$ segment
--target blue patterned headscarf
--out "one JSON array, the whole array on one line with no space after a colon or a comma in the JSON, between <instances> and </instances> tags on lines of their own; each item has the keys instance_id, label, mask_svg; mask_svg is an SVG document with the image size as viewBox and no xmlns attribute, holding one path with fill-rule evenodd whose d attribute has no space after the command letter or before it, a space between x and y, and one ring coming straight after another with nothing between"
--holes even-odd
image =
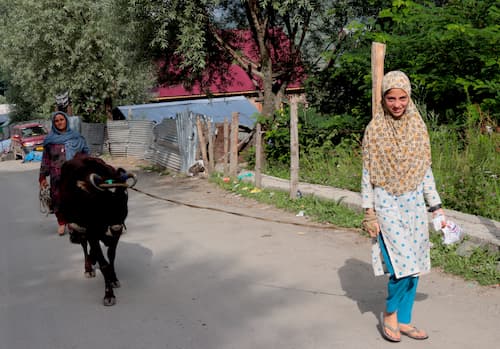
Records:
<instances>
[{"instance_id":1,"label":"blue patterned headscarf","mask_svg":"<svg viewBox=\"0 0 500 349\"><path fill-rule=\"evenodd\" d=\"M73 131L70 127L69 123L69 119L66 113L59 111L53 113L51 118L52 122L51 132L47 136L44 141L44 147L50 144L64 144L66 156L66 160L70 160L74 157L76 153L82 152L88 154L89 150L84 137L80 135L77 131ZM56 115L61 115L65 117L66 121L66 130L62 132L55 127L54 119Z\"/></svg>"}]
</instances>

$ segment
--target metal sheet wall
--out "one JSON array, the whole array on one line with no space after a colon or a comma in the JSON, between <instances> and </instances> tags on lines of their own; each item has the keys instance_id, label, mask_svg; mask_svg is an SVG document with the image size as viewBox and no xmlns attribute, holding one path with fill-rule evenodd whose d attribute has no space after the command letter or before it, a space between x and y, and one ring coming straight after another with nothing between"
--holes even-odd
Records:
<instances>
[{"instance_id":1,"label":"metal sheet wall","mask_svg":"<svg viewBox=\"0 0 500 349\"><path fill-rule=\"evenodd\" d=\"M129 140L130 135L128 121L123 121L107 121L107 133L109 145L109 149L111 156L116 157L127 157L127 147Z\"/></svg>"},{"instance_id":2,"label":"metal sheet wall","mask_svg":"<svg viewBox=\"0 0 500 349\"><path fill-rule=\"evenodd\" d=\"M197 115L191 112L185 112L177 114L176 125L177 123L178 137L179 148L180 150L180 155L183 160L181 167L181 172L187 172L190 166L194 164L196 160L197 151L198 147L198 136L196 123L196 119Z\"/></svg>"},{"instance_id":3,"label":"metal sheet wall","mask_svg":"<svg viewBox=\"0 0 500 349\"><path fill-rule=\"evenodd\" d=\"M188 168L195 163L198 144L198 138L196 126L196 115L190 112L178 113L176 118L164 118L161 123L155 125L153 121L145 120L130 120L108 121L106 125L110 154L114 157L125 157L130 156L148 160L155 164L169 169L175 171L187 172Z\"/></svg>"},{"instance_id":4,"label":"metal sheet wall","mask_svg":"<svg viewBox=\"0 0 500 349\"><path fill-rule=\"evenodd\" d=\"M115 121L108 121L106 125L109 145L109 150L112 157L125 157L130 156L143 159L147 159L147 154L150 154L150 148L153 142L153 122L146 120L119 120Z\"/></svg>"},{"instance_id":5,"label":"metal sheet wall","mask_svg":"<svg viewBox=\"0 0 500 349\"><path fill-rule=\"evenodd\" d=\"M105 138L105 124L101 123L89 123L81 122L81 133L85 138L91 154L95 156L103 155L103 146Z\"/></svg>"},{"instance_id":6,"label":"metal sheet wall","mask_svg":"<svg viewBox=\"0 0 500 349\"><path fill-rule=\"evenodd\" d=\"M154 122L147 120L129 120L129 142L127 150L127 155L140 158L145 158L147 152L150 148L153 142L153 132Z\"/></svg>"},{"instance_id":7,"label":"metal sheet wall","mask_svg":"<svg viewBox=\"0 0 500 349\"><path fill-rule=\"evenodd\" d=\"M164 119L154 127L154 138L152 158L153 163L175 171L182 171L182 160L180 154L177 131L177 124L175 119Z\"/></svg>"}]
</instances>

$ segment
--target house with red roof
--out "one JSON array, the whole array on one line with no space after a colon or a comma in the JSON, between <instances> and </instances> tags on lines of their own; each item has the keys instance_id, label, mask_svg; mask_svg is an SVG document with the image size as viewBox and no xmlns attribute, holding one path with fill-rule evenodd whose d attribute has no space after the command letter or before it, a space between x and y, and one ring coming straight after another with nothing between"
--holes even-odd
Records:
<instances>
[{"instance_id":1,"label":"house with red roof","mask_svg":"<svg viewBox=\"0 0 500 349\"><path fill-rule=\"evenodd\" d=\"M251 68L259 65L259 54L256 46L248 30L234 30L225 33L227 42L233 49L242 52L242 58L248 62L246 70L239 64L233 62L225 65L210 68L210 73L205 74L201 80L196 82L189 88L180 83L164 83L153 90L154 95L153 102L163 102L193 99L214 98L237 96L245 96L261 111L260 95L262 91L262 82L256 69ZM271 47L271 55L276 83L282 83L283 78L280 74L287 74L290 81L285 90L285 94L300 94L304 93L303 84L305 77L304 70L301 64L293 64L289 52L290 42L282 30L273 30L271 36L280 43ZM182 73L174 66L169 66L163 74L179 75L178 79L169 78L170 81L179 81Z\"/></svg>"}]
</instances>

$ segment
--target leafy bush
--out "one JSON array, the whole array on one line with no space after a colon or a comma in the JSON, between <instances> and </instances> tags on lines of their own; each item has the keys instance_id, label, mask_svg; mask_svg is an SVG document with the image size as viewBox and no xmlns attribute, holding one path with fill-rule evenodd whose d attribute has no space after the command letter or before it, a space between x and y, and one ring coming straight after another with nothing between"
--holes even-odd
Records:
<instances>
[{"instance_id":1,"label":"leafy bush","mask_svg":"<svg viewBox=\"0 0 500 349\"><path fill-rule=\"evenodd\" d=\"M500 205L500 134L494 131L496 125L476 107L470 105L466 128L459 128L455 126L441 127L430 132L433 155L433 168L440 194L445 206L459 211L500 220L500 213L498 209ZM483 130L485 123L490 127L491 132Z\"/></svg>"},{"instance_id":2,"label":"leafy bush","mask_svg":"<svg viewBox=\"0 0 500 349\"><path fill-rule=\"evenodd\" d=\"M315 156L316 152L324 152L328 153L334 151L335 145L347 142L346 139L351 139L350 142L358 143L364 129L364 124L360 120L349 115L340 115L326 116L317 112L314 108L299 108L299 147L300 151L303 156ZM264 137L266 144L266 159L274 165L283 165L288 166L290 162L290 154L289 111L288 107L276 113L274 119L266 127L266 132ZM353 146L346 144L344 146Z\"/></svg>"}]
</instances>

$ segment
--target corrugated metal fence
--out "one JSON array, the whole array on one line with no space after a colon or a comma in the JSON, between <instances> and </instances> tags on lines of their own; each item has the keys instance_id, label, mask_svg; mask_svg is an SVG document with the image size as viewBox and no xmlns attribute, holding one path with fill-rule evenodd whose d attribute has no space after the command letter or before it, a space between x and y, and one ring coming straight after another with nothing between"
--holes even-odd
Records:
<instances>
[{"instance_id":1,"label":"corrugated metal fence","mask_svg":"<svg viewBox=\"0 0 500 349\"><path fill-rule=\"evenodd\" d=\"M103 154L103 148L105 137L105 125L101 123L88 123L82 122L80 126L81 126L80 130L81 134L85 137L88 146L92 155L98 156Z\"/></svg>"},{"instance_id":2,"label":"corrugated metal fence","mask_svg":"<svg viewBox=\"0 0 500 349\"><path fill-rule=\"evenodd\" d=\"M107 135L107 140L109 152L113 157L132 157L149 160L154 164L176 171L187 172L188 168L195 162L198 143L198 139L196 125L196 115L190 112L179 113L175 119L164 118L161 123L155 125L154 121L144 120L131 120L109 121L106 123ZM86 137L90 148L90 143L89 139L97 139L97 136L87 136L82 124L82 134ZM104 136L101 145L101 152L102 152L104 141ZM95 134L99 131L93 131L89 134ZM99 150L96 143L94 149Z\"/></svg>"},{"instance_id":3,"label":"corrugated metal fence","mask_svg":"<svg viewBox=\"0 0 500 349\"><path fill-rule=\"evenodd\" d=\"M127 157L129 156L137 158L146 159L153 142L153 134L152 132L154 124L152 121L144 120L122 120L118 121L108 121L106 125L107 131L109 151L112 157Z\"/></svg>"}]
</instances>

